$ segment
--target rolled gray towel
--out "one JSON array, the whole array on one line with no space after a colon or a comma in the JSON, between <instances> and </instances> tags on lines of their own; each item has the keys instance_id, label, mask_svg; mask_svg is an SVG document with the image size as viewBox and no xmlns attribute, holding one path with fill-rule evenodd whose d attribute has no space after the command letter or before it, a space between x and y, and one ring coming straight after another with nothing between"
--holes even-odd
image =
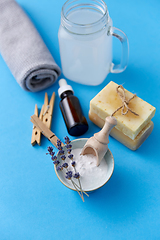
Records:
<instances>
[{"instance_id":1,"label":"rolled gray towel","mask_svg":"<svg viewBox=\"0 0 160 240\"><path fill-rule=\"evenodd\" d=\"M52 85L57 79L61 72L60 68L58 66L55 62L51 54L42 39L38 32L29 18L19 5L13 0L0 0L0 52L2 56L16 80L22 88L29 91L36 92L44 89Z\"/></svg>"}]
</instances>

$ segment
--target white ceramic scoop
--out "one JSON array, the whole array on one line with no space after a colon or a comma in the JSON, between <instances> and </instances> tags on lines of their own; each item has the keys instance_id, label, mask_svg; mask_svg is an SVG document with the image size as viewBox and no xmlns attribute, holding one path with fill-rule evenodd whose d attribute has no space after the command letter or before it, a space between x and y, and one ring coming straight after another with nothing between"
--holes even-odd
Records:
<instances>
[{"instance_id":1,"label":"white ceramic scoop","mask_svg":"<svg viewBox=\"0 0 160 240\"><path fill-rule=\"evenodd\" d=\"M92 154L97 157L97 166L99 165L104 156L108 149L109 137L110 131L111 131L113 127L117 125L117 121L115 117L111 116L107 117L106 117L104 125L102 129L97 133L96 133L90 138L88 140L84 146L82 150L81 155Z\"/></svg>"}]
</instances>

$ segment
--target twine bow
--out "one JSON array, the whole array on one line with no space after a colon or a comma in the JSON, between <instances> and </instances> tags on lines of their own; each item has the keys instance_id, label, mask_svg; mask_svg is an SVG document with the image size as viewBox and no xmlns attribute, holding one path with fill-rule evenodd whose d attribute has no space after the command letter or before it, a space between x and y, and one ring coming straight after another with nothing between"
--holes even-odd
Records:
<instances>
[{"instance_id":1,"label":"twine bow","mask_svg":"<svg viewBox=\"0 0 160 240\"><path fill-rule=\"evenodd\" d=\"M137 116L139 116L136 112L132 111L128 106L129 102L134 98L136 97L136 94L132 95L134 96L127 100L126 99L125 91L122 85L119 85L116 90L118 94L122 101L122 103L123 105L118 108L113 112L111 116L112 116L121 109L122 109L121 112L122 115L126 115L129 111ZM122 92L118 90L121 89L122 91ZM125 110L126 108L126 112Z\"/></svg>"}]
</instances>

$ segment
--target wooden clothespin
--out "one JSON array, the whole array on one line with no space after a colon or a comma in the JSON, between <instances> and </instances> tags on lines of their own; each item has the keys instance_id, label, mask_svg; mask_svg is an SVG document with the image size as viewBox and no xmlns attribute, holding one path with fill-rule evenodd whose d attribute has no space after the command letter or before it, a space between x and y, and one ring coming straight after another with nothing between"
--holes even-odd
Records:
<instances>
[{"instance_id":1,"label":"wooden clothespin","mask_svg":"<svg viewBox=\"0 0 160 240\"><path fill-rule=\"evenodd\" d=\"M32 115L31 117L31 121L42 134L49 139L50 142L56 147L57 147L57 140L58 140L57 136L46 126L47 125L43 123L36 115ZM63 146L64 146L63 142L62 145Z\"/></svg>"},{"instance_id":2,"label":"wooden clothespin","mask_svg":"<svg viewBox=\"0 0 160 240\"><path fill-rule=\"evenodd\" d=\"M46 92L45 94L45 98L43 108L43 116L42 120L45 125L50 129L51 127L51 125L53 110L55 98L55 91L52 95L51 100L50 98L50 103L48 103L48 96Z\"/></svg>"},{"instance_id":3,"label":"wooden clothespin","mask_svg":"<svg viewBox=\"0 0 160 240\"><path fill-rule=\"evenodd\" d=\"M31 143L33 147L36 143L39 145L40 145L41 141L41 133L39 129L34 125L33 126L32 134ZM34 113L38 118L38 108L36 103L35 107L35 111ZM43 110L42 108L40 114L39 119L42 120L42 119L43 113L42 115Z\"/></svg>"},{"instance_id":4,"label":"wooden clothespin","mask_svg":"<svg viewBox=\"0 0 160 240\"><path fill-rule=\"evenodd\" d=\"M50 103L48 103L48 96L46 92L45 94L44 105L43 105L39 116L39 120L43 122L48 129L52 128L51 127L52 117L54 104L55 98L55 93L54 91L50 100ZM34 124L32 133L31 144L34 145L37 143L39 146L41 143L41 130ZM38 108L36 103L35 108L34 116L35 115L38 119Z\"/></svg>"}]
</instances>

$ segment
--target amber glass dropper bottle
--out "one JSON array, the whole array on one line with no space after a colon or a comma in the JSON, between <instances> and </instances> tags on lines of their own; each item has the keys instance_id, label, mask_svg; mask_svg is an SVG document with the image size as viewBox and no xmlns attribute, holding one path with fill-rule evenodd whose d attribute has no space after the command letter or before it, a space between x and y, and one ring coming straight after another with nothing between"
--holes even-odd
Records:
<instances>
[{"instance_id":1,"label":"amber glass dropper bottle","mask_svg":"<svg viewBox=\"0 0 160 240\"><path fill-rule=\"evenodd\" d=\"M69 134L73 136L79 136L84 134L88 129L88 124L86 119L83 114L83 113L79 100L75 95L74 97L74 92L71 86L67 84L66 80L65 79L61 79L59 80L59 84L60 88L58 90L59 97L61 98L60 104L59 104L67 129Z\"/></svg>"}]
</instances>

